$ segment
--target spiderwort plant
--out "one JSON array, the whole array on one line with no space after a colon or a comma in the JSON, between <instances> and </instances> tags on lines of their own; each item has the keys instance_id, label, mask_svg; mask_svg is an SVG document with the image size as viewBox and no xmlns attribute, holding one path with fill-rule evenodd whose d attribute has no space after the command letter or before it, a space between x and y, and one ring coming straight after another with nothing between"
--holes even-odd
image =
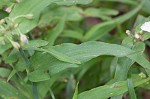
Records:
<instances>
[{"instance_id":1,"label":"spiderwort plant","mask_svg":"<svg viewBox=\"0 0 150 99\"><path fill-rule=\"evenodd\" d=\"M9 18L1 19L0 21L0 25L1 29L0 27L1 39L1 44L5 44L5 39L7 39L14 47L14 48L18 49L22 46L21 45L27 44L28 43L28 39L26 35L21 33L19 29L18 30L18 25L19 24L15 23L15 20L19 19L17 18L22 18L33 19L33 15L32 14L28 14L26 15L21 15L14 18L13 19Z\"/></svg>"},{"instance_id":2,"label":"spiderwort plant","mask_svg":"<svg viewBox=\"0 0 150 99\"><path fill-rule=\"evenodd\" d=\"M133 33L132 34L130 30L126 30L126 34L129 36L133 37L137 40L144 41L143 35L146 33L150 33L150 22L145 22L141 25L140 26L140 30L137 32Z\"/></svg>"},{"instance_id":3,"label":"spiderwort plant","mask_svg":"<svg viewBox=\"0 0 150 99\"><path fill-rule=\"evenodd\" d=\"M1 28L0 33L2 34L1 36L2 40L1 38L1 44L5 45L5 42L6 40L10 42L15 49L19 50L20 53L25 61L27 65L27 76L28 74L30 71L29 72L29 67L31 66L26 54L25 53L22 48L24 45L28 44L28 39L26 35L21 33L18 27L18 25L19 24L15 23L15 20L19 19L17 18L22 18L33 19L33 15L32 14L28 14L26 15L21 15L16 17L12 19L8 17L7 19L7 17L4 19L0 20L0 26ZM36 90L35 91L36 87L33 82L33 91L35 94ZM36 94L36 96L33 97L37 97L37 98L34 99L38 99L38 94L37 96Z\"/></svg>"},{"instance_id":4,"label":"spiderwort plant","mask_svg":"<svg viewBox=\"0 0 150 99\"><path fill-rule=\"evenodd\" d=\"M149 15L149 10L147 9L148 1L146 0L136 0L132 1L128 0L73 0L9 0L0 0L0 98L9 99L64 99L106 99L110 98L115 99L121 99L125 96L128 96L132 99L137 99L136 95L141 96L141 92L145 92L146 89L150 87L149 80L150 82L150 63L148 60L149 55L145 46L149 46L147 42L150 37L150 25L149 18L145 18L144 16L135 16L139 14ZM121 11L124 10L119 6L124 6L125 11ZM127 35L125 35L125 29ZM137 18L135 22L135 17ZM82 5L87 4L89 5Z\"/></svg>"}]
</instances>

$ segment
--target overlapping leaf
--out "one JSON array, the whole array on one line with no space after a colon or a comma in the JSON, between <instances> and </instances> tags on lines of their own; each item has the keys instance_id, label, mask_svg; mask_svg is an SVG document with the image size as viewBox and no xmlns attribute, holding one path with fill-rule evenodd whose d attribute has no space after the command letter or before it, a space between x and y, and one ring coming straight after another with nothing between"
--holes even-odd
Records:
<instances>
[{"instance_id":1,"label":"overlapping leaf","mask_svg":"<svg viewBox=\"0 0 150 99\"><path fill-rule=\"evenodd\" d=\"M80 60L81 64L86 62L98 56L105 55L107 55L119 57L123 57L125 56L136 62L145 68L150 68L150 65L148 61L143 57L141 57L141 52L139 52L139 53L135 51L120 45L104 43L102 42L96 42L92 41L94 42L87 42L79 45L71 44L63 44L59 46L49 47L45 47L46 50L48 50L52 48L56 51L63 54L67 55L67 56L77 60ZM80 66L76 64L67 63L67 62L60 61L52 55L45 53L47 52L40 53L42 52L37 52L36 54L32 56L30 60L33 67L34 67L35 71L32 72L31 75L34 74L35 74L38 76L36 72L37 70L41 70L39 71L45 73L48 69L51 76L62 71L69 68L74 68ZM30 78L30 79L32 82L34 78ZM35 82L37 81L35 80L34 80Z\"/></svg>"},{"instance_id":2,"label":"overlapping leaf","mask_svg":"<svg viewBox=\"0 0 150 99\"><path fill-rule=\"evenodd\" d=\"M122 82L117 82L113 84L109 85L106 85L91 89L91 90L83 92L84 93L80 93L78 99L94 99L92 98L97 99L108 99L110 97L119 95L126 92L128 90L127 83L126 81L120 81ZM148 79L143 79L135 80L134 83L134 87L138 86L150 80L150 78L146 78Z\"/></svg>"},{"instance_id":3,"label":"overlapping leaf","mask_svg":"<svg viewBox=\"0 0 150 99\"><path fill-rule=\"evenodd\" d=\"M22 33L26 33L28 32L35 27L38 23L40 14L43 10L45 8L49 5L53 3L55 3L61 5L69 5L82 4L86 4L91 2L91 0L62 0L64 1L60 0L35 0L37 1L33 0L24 0L24 1L18 4L16 4L13 10L10 14L9 17L12 18L17 17L21 15L33 14L34 18L35 19L31 20L24 18L20 18L16 20L16 23L19 23L19 28ZM32 6L29 6L30 5Z\"/></svg>"},{"instance_id":4,"label":"overlapping leaf","mask_svg":"<svg viewBox=\"0 0 150 99\"><path fill-rule=\"evenodd\" d=\"M139 6L131 11L124 15L114 19L114 20L107 21L103 23L98 24L94 26L86 33L85 38L84 36L85 41L90 40L97 40L101 38L99 37L102 37L105 33L109 32L116 27L117 24L121 24L133 16L141 9L144 2L144 0Z\"/></svg>"}]
</instances>

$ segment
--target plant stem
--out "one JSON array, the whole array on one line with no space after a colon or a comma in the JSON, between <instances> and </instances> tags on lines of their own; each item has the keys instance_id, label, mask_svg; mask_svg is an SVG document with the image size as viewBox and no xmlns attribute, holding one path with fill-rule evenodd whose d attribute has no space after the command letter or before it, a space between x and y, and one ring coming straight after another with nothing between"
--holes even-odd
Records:
<instances>
[{"instance_id":1,"label":"plant stem","mask_svg":"<svg viewBox=\"0 0 150 99\"><path fill-rule=\"evenodd\" d=\"M50 87L49 89L52 99L55 99L55 97L53 92Z\"/></svg>"},{"instance_id":2,"label":"plant stem","mask_svg":"<svg viewBox=\"0 0 150 99\"><path fill-rule=\"evenodd\" d=\"M39 99L37 88L36 82L35 84L33 81L32 86L32 90L34 98L35 99Z\"/></svg>"},{"instance_id":3,"label":"plant stem","mask_svg":"<svg viewBox=\"0 0 150 99\"><path fill-rule=\"evenodd\" d=\"M21 55L26 63L27 68L30 73L29 69L31 66L31 64L24 51L22 48L19 48L19 51ZM34 99L39 99L39 97L36 84L32 82L31 81L32 85L32 90Z\"/></svg>"},{"instance_id":4,"label":"plant stem","mask_svg":"<svg viewBox=\"0 0 150 99\"><path fill-rule=\"evenodd\" d=\"M21 55L25 61L28 69L29 69L31 65L30 62L22 48L19 48L19 51Z\"/></svg>"}]
</instances>

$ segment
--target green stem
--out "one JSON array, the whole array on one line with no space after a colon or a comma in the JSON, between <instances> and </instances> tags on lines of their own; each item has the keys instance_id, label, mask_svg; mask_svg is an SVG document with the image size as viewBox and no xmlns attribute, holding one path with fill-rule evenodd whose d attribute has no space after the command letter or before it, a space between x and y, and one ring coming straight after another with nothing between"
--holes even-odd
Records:
<instances>
[{"instance_id":1,"label":"green stem","mask_svg":"<svg viewBox=\"0 0 150 99\"><path fill-rule=\"evenodd\" d=\"M28 71L31 66L31 64L24 51L22 48L19 48L19 51L25 62L26 62L27 67ZM31 82L32 84L32 90L34 98L35 99L39 99L39 97L37 89L37 85L35 83Z\"/></svg>"},{"instance_id":2,"label":"green stem","mask_svg":"<svg viewBox=\"0 0 150 99\"><path fill-rule=\"evenodd\" d=\"M53 92L50 87L49 89L52 99L55 99L55 97Z\"/></svg>"},{"instance_id":3,"label":"green stem","mask_svg":"<svg viewBox=\"0 0 150 99\"><path fill-rule=\"evenodd\" d=\"M31 65L30 62L22 48L20 48L19 51L21 55L25 61L28 69L29 69Z\"/></svg>"},{"instance_id":4,"label":"green stem","mask_svg":"<svg viewBox=\"0 0 150 99\"><path fill-rule=\"evenodd\" d=\"M37 87L36 83L32 83L32 90L34 98L35 99L39 99L37 88Z\"/></svg>"}]
</instances>

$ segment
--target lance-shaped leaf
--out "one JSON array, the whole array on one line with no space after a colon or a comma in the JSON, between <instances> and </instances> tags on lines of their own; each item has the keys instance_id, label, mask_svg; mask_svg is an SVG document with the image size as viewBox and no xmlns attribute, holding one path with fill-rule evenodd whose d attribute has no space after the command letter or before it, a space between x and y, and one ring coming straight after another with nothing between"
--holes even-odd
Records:
<instances>
[{"instance_id":1,"label":"lance-shaped leaf","mask_svg":"<svg viewBox=\"0 0 150 99\"><path fill-rule=\"evenodd\" d=\"M117 82L115 83L110 85L106 85L91 89L91 90L83 92L79 94L79 98L77 99L108 99L110 97L119 95L124 93L127 92L128 88L127 85L127 81L119 81L121 82ZM138 86L150 80L150 78L146 78L148 79L144 79L134 80L134 87Z\"/></svg>"},{"instance_id":2,"label":"lance-shaped leaf","mask_svg":"<svg viewBox=\"0 0 150 99\"><path fill-rule=\"evenodd\" d=\"M120 57L125 57L125 56L136 62L145 68L150 68L150 64L149 64L148 60L145 59L143 55L141 58L141 52L138 53L138 52L125 47L120 45L106 43L93 41L92 42L88 42L80 44L81 45L69 44L64 44L57 46L48 46L43 48L50 51L53 49L58 52L68 56L69 57L76 60L80 60L81 64L82 64L94 58L99 56L106 55ZM67 63L67 62L60 61L53 55L45 53L37 52L36 54L32 56L30 60L33 67L34 67L35 71L32 72L36 72L37 70L41 70L41 72L43 72L49 70L50 75L53 75L62 71L70 68L74 68L80 66L80 65L75 64L71 63ZM34 81L36 81L35 78ZM37 72L36 74L38 74ZM31 78L30 80L32 80Z\"/></svg>"},{"instance_id":3,"label":"lance-shaped leaf","mask_svg":"<svg viewBox=\"0 0 150 99\"><path fill-rule=\"evenodd\" d=\"M53 3L56 3L60 5L69 5L82 4L86 4L91 2L91 0L25 0L20 3L16 4L14 8L10 14L9 16L10 18L14 18L22 15L33 14L34 19L33 17L33 19L19 18L14 21L19 24L19 28L22 33L26 33L28 32L36 26L38 25L39 19L40 14L44 9L45 8L49 5ZM30 5L32 6L29 6Z\"/></svg>"}]
</instances>

